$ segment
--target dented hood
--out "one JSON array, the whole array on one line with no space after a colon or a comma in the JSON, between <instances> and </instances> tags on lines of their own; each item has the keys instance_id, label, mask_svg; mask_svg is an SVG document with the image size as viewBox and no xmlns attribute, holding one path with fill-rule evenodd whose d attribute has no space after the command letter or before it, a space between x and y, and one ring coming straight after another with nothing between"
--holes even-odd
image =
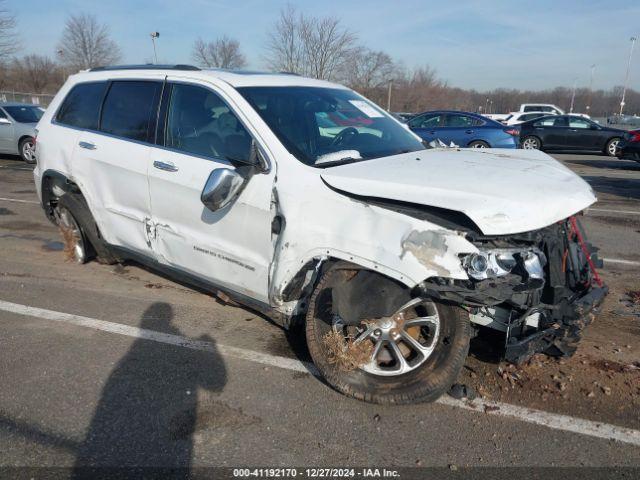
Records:
<instances>
[{"instance_id":1,"label":"dented hood","mask_svg":"<svg viewBox=\"0 0 640 480\"><path fill-rule=\"evenodd\" d=\"M533 150L518 150L506 154L504 150L432 149L328 168L320 173L323 180L333 188L356 195L401 201L463 212L487 235L497 235L517 233L539 229L585 209L596 201L593 191L585 181L545 153Z\"/></svg>"}]
</instances>

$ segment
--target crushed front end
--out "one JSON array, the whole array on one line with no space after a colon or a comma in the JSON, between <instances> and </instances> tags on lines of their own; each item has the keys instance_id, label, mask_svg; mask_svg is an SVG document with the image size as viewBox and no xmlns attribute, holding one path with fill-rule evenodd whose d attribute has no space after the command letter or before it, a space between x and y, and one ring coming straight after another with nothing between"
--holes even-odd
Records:
<instances>
[{"instance_id":1,"label":"crushed front end","mask_svg":"<svg viewBox=\"0 0 640 480\"><path fill-rule=\"evenodd\" d=\"M597 249L588 242L577 218L573 216L565 220L536 231L500 236L485 236L476 232L468 232L466 236L480 251L460 258L469 276L469 280L455 280L439 277L431 278L421 284L424 293L434 298L460 305L469 311L472 323L503 331L505 335L505 357L508 362L521 363L538 352L556 356L573 355L584 328L592 321L594 311L602 302L608 290L596 272L602 262L597 258Z\"/></svg>"}]
</instances>

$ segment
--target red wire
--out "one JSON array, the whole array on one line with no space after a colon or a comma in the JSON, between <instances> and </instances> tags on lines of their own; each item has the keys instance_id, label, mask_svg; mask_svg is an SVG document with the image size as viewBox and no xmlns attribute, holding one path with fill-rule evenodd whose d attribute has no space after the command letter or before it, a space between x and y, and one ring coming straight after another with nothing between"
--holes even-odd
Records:
<instances>
[{"instance_id":1,"label":"red wire","mask_svg":"<svg viewBox=\"0 0 640 480\"><path fill-rule=\"evenodd\" d=\"M594 279L597 284L601 287L603 286L603 282L600 277L591 258L591 256L587 248L581 233L577 225L577 222L575 216L571 216L569 219L573 231L577 237L579 243L581 248L587 259L590 268L593 274Z\"/></svg>"}]
</instances>

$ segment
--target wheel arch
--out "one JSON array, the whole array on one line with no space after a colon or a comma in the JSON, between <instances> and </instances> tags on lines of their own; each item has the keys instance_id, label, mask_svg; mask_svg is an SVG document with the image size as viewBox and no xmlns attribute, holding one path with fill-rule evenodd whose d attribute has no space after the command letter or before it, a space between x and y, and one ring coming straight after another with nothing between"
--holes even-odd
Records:
<instances>
[{"instance_id":1,"label":"wheel arch","mask_svg":"<svg viewBox=\"0 0 640 480\"><path fill-rule=\"evenodd\" d=\"M66 193L74 193L83 195L76 183L64 174L56 170L49 169L44 171L41 182L41 205L48 219L54 223L56 223L54 212L59 197Z\"/></svg>"}]
</instances>

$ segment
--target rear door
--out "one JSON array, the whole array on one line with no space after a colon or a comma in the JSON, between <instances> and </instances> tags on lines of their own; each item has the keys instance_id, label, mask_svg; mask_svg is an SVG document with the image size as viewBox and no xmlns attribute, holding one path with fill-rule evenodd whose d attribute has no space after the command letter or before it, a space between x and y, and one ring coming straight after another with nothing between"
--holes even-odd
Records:
<instances>
[{"instance_id":1,"label":"rear door","mask_svg":"<svg viewBox=\"0 0 640 480\"><path fill-rule=\"evenodd\" d=\"M14 127L13 120L9 118L5 111L0 107L0 119L4 119L0 123L0 151L7 153L13 153L17 152L18 148L17 139L14 139Z\"/></svg>"},{"instance_id":2,"label":"rear door","mask_svg":"<svg viewBox=\"0 0 640 480\"><path fill-rule=\"evenodd\" d=\"M150 207L147 171L150 149L150 142L154 137L158 106L163 84L160 80L119 80L110 82L102 105L98 131L84 131L80 133L73 163L73 175L82 180L81 188L91 207L102 234L108 243L126 248L143 255L152 256L149 234L151 211Z\"/></svg>"},{"instance_id":3,"label":"rear door","mask_svg":"<svg viewBox=\"0 0 640 480\"><path fill-rule=\"evenodd\" d=\"M161 113L162 125L158 132L157 146L153 148L149 163L149 180L153 225L156 234L152 244L158 261L186 272L199 278L268 303L268 274L273 254L271 202L274 172L254 173L238 197L229 205L219 211L210 211L200 200L202 190L211 172L217 169L235 169L239 160L247 160L250 153L253 134L249 131L248 123L232 105L230 97L222 90L191 83L169 82L165 91Z\"/></svg>"},{"instance_id":4,"label":"rear door","mask_svg":"<svg viewBox=\"0 0 640 480\"><path fill-rule=\"evenodd\" d=\"M435 140L439 135L440 129L444 124L444 115L439 113L427 113L429 114L420 115L409 120L408 125L412 131L413 131L423 139L428 142Z\"/></svg>"}]
</instances>

